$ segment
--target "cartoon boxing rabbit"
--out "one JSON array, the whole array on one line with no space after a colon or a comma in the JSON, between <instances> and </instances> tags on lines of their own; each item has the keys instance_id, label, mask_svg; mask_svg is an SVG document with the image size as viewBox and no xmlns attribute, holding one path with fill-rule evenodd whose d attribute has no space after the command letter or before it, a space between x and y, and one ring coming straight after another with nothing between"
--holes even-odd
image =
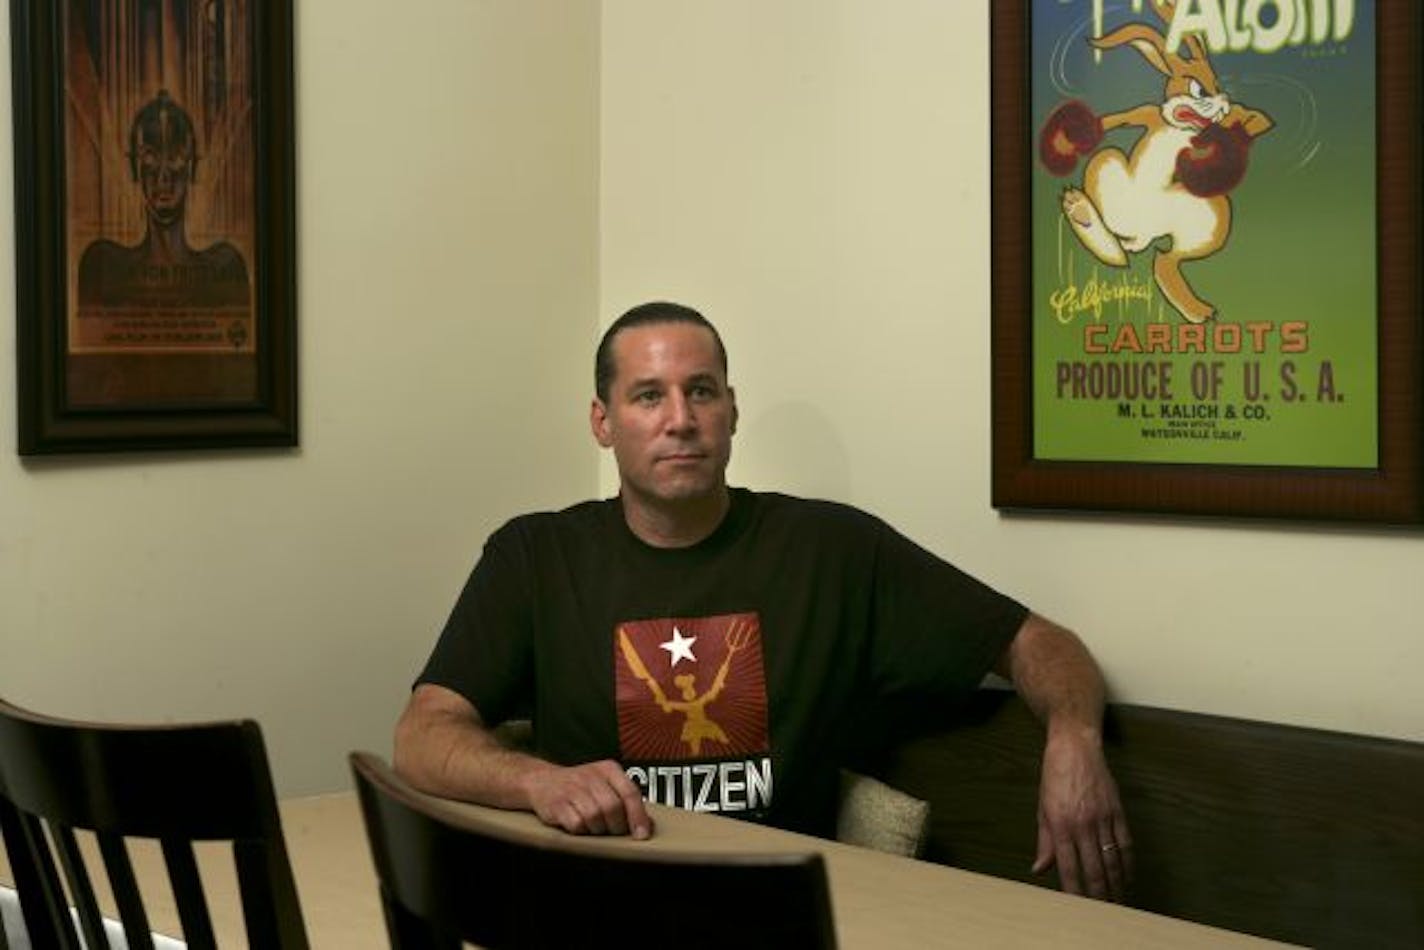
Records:
<instances>
[{"instance_id":1,"label":"cartoon boxing rabbit","mask_svg":"<svg viewBox=\"0 0 1424 950\"><path fill-rule=\"evenodd\" d=\"M1274 125L1268 115L1232 102L1220 88L1201 38L1188 33L1182 44L1187 55L1167 49L1165 37L1150 23L1133 22L1089 43L1105 51L1129 44L1166 78L1163 100L1098 117L1077 99L1059 105L1044 123L1039 140L1039 156L1049 172L1062 177L1072 172L1080 156L1092 153L1085 167L1082 188L1065 188L1061 204L1068 224L1084 246L1104 264L1126 267L1129 255L1143 251L1163 237L1171 239L1169 248L1158 247L1153 263L1154 278L1163 295L1189 322L1200 323L1215 317L1215 308L1195 293L1180 270L1183 262L1210 257L1223 247L1230 232L1232 209L1228 194L1244 177L1250 144ZM1127 126L1144 130L1127 154L1115 147L1098 148L1106 132ZM1169 0L1152 0L1161 21L1170 25L1174 4Z\"/></svg>"}]
</instances>

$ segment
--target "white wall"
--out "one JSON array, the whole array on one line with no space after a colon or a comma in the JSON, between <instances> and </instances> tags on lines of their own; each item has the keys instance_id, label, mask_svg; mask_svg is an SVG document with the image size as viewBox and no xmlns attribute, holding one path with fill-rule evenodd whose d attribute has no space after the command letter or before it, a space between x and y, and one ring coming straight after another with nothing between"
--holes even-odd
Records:
<instances>
[{"instance_id":1,"label":"white wall","mask_svg":"<svg viewBox=\"0 0 1424 950\"><path fill-rule=\"evenodd\" d=\"M597 321L598 4L593 0L438 0L306 0L296 5L301 449L296 451L142 455L21 462L15 454L13 359L0 364L0 696L49 712L102 718L166 720L251 715L263 723L281 791L292 793L350 785L343 755L356 746L388 753L391 724L486 534L513 512L585 497L596 488L597 460L585 426L590 341ZM0 220L11 220L10 153L0 148ZM8 226L0 239L0 286L13 286L13 247ZM13 303L0 304L0 352L13 354ZM0 127L9 129L9 94L0 96ZM8 75L8 42L0 42L0 68Z\"/></svg>"},{"instance_id":2,"label":"white wall","mask_svg":"<svg viewBox=\"0 0 1424 950\"><path fill-rule=\"evenodd\" d=\"M1424 667L1424 540L1418 532L1093 517L1003 516L989 507L988 4L921 0L605 0L603 17L602 294L604 318L643 298L670 297L701 307L725 333L743 417L731 473L734 483L844 499L878 512L917 540L1083 633L1102 661L1116 699L1424 740L1417 671ZM604 462L603 485L615 484Z\"/></svg>"}]
</instances>

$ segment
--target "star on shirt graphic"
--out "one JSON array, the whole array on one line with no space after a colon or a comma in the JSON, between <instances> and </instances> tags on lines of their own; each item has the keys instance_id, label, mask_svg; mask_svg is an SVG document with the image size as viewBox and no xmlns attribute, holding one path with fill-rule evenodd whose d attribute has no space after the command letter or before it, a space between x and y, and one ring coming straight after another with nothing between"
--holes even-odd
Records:
<instances>
[{"instance_id":1,"label":"star on shirt graphic","mask_svg":"<svg viewBox=\"0 0 1424 950\"><path fill-rule=\"evenodd\" d=\"M692 646L698 638L694 637L684 637L675 625L672 632L672 639L659 644L660 648L668 651L670 656L670 666L674 667L683 657L692 662L696 662L696 658L692 652Z\"/></svg>"}]
</instances>

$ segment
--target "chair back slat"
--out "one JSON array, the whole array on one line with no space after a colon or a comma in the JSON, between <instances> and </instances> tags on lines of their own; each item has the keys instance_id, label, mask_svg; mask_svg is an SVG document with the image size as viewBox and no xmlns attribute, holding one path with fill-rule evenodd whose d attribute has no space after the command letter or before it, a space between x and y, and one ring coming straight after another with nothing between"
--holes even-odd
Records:
<instances>
[{"instance_id":1,"label":"chair back slat","mask_svg":"<svg viewBox=\"0 0 1424 950\"><path fill-rule=\"evenodd\" d=\"M109 944L102 925L102 917L85 861L73 831L67 827L59 826L50 828L55 852L79 920L79 927L86 947L96 950L107 950Z\"/></svg>"},{"instance_id":2,"label":"chair back slat","mask_svg":"<svg viewBox=\"0 0 1424 950\"><path fill-rule=\"evenodd\" d=\"M490 948L537 948L614 945L633 931L661 935L681 948L763 946L792 949L836 946L824 859L816 852L768 854L690 853L601 846L591 840L528 835L480 820L475 812L457 811L408 787L380 758L353 752L351 762L394 948L446 947L461 939ZM689 898L709 912L689 914Z\"/></svg>"},{"instance_id":3,"label":"chair back slat","mask_svg":"<svg viewBox=\"0 0 1424 950\"><path fill-rule=\"evenodd\" d=\"M152 945L149 922L143 906L143 901L122 836L107 832L101 832L96 835L114 900L130 947L136 946L145 950L151 950Z\"/></svg>"},{"instance_id":4,"label":"chair back slat","mask_svg":"<svg viewBox=\"0 0 1424 950\"><path fill-rule=\"evenodd\" d=\"M161 843L164 858L174 896L179 912L185 940L190 950L202 950L216 946L216 941L206 898L191 843L185 839L165 838Z\"/></svg>"},{"instance_id":5,"label":"chair back slat","mask_svg":"<svg viewBox=\"0 0 1424 950\"><path fill-rule=\"evenodd\" d=\"M295 882L290 872L290 864L284 841L280 837L273 840L237 840L233 842L234 859L240 890L252 900L244 900L244 917L249 946L287 946L290 934L302 932L302 917Z\"/></svg>"},{"instance_id":6,"label":"chair back slat","mask_svg":"<svg viewBox=\"0 0 1424 950\"><path fill-rule=\"evenodd\" d=\"M81 950L69 916L62 886L50 851L44 844L44 830L39 818L19 811L0 793L0 833L5 843L11 873L19 899L30 945L36 949Z\"/></svg>"},{"instance_id":7,"label":"chair back slat","mask_svg":"<svg viewBox=\"0 0 1424 950\"><path fill-rule=\"evenodd\" d=\"M3 830L28 929L43 934L35 947L78 946L44 833L29 829L42 818L52 831L62 858L79 873L84 867L70 829L91 830L97 839L129 947L151 946L153 936L124 840L130 838L158 839L163 845L164 861L187 943L198 950L216 942L191 842L232 841L238 864L238 886L250 946L304 950L308 947L260 727L251 721L151 726L85 723L45 716L0 701L0 800L17 818L4 823ZM86 912L83 888L72 883L90 947L105 946L96 913Z\"/></svg>"}]
</instances>

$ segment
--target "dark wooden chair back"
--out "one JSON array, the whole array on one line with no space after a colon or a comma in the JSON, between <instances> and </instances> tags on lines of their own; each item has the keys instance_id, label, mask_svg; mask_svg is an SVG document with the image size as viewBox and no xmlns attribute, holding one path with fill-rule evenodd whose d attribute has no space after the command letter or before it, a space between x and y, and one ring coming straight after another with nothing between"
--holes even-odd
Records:
<instances>
[{"instance_id":1,"label":"dark wooden chair back","mask_svg":"<svg viewBox=\"0 0 1424 950\"><path fill-rule=\"evenodd\" d=\"M554 948L654 944L686 948L737 947L826 948L836 946L824 860L816 853L760 855L695 854L613 847L596 839L518 833L414 791L377 757L357 752L350 758L370 842L393 948L456 947L462 939L490 948Z\"/></svg>"},{"instance_id":2,"label":"dark wooden chair back","mask_svg":"<svg viewBox=\"0 0 1424 950\"><path fill-rule=\"evenodd\" d=\"M253 721L185 725L141 726L83 723L44 716L0 701L0 827L33 947L79 947L68 903L75 905L85 945L92 950L108 947L92 878L75 830L93 832L129 947L151 947L151 929L124 838L146 838L159 840L187 944L192 948L214 947L213 929L192 846L195 841L231 842L249 946L305 949L307 942L260 729Z\"/></svg>"},{"instance_id":3,"label":"dark wooden chair back","mask_svg":"<svg viewBox=\"0 0 1424 950\"><path fill-rule=\"evenodd\" d=\"M1130 903L1141 909L1265 937L1317 947L1424 948L1424 744L1131 705L1111 705L1105 719L1105 749L1121 792L1136 847L1136 879ZM985 689L951 720L900 747L875 770L886 781L931 803L927 860L1046 886L1056 886L1056 879L1031 875L1043 732L1030 710L1011 692Z\"/></svg>"}]
</instances>

